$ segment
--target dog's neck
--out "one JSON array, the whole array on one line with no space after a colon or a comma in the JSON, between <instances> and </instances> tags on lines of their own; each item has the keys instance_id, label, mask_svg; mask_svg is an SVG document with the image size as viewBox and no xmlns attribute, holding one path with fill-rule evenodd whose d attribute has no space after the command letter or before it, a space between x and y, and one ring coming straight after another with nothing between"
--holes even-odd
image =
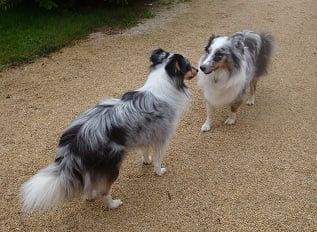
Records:
<instances>
[{"instance_id":1,"label":"dog's neck","mask_svg":"<svg viewBox=\"0 0 317 232\"><path fill-rule=\"evenodd\" d=\"M168 75L165 70L164 66L155 69L151 71L146 82L143 87L142 87L138 90L145 91L150 91L154 96L171 105L176 108L184 108L188 100L189 90L186 89L185 92L177 89L176 88L172 83L169 76Z\"/></svg>"}]
</instances>

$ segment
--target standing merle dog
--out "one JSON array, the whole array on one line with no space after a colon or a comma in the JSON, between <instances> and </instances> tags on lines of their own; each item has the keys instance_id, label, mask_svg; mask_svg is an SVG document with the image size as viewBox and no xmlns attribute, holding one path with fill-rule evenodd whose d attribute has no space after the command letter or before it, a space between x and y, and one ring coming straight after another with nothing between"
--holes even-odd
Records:
<instances>
[{"instance_id":1,"label":"standing merle dog","mask_svg":"<svg viewBox=\"0 0 317 232\"><path fill-rule=\"evenodd\" d=\"M206 100L207 116L206 120L200 131L207 131L211 129L212 123L212 117L215 107L231 104L231 114L224 124L234 124L236 120L236 113L246 97L247 88L250 87L250 96L246 103L253 106L255 99L255 95L256 85L260 77L266 73L273 52L274 46L273 37L268 33L258 33L247 30L241 32L237 32L230 37L224 36L211 36L205 49L205 53L200 59L199 64L201 72L198 75L198 84L203 90L204 96Z\"/></svg>"},{"instance_id":2,"label":"standing merle dog","mask_svg":"<svg viewBox=\"0 0 317 232\"><path fill-rule=\"evenodd\" d=\"M100 195L105 196L108 208L116 208L122 204L121 199L113 200L111 196L111 185L118 178L120 166L125 156L127 147L136 146L142 150L144 164L153 162L155 173L161 177L167 170L161 167L162 159L171 137L174 133L181 115L184 110L189 99L188 89L183 80L193 78L198 71L190 65L189 61L181 55L166 52L160 48L152 52L150 59L152 63L150 73L144 86L137 90L125 93L120 99L106 99L83 113L71 123L62 136L61 136L55 161L47 167L41 170L20 187L23 200L23 209L26 213L38 209L44 209L58 204L78 193L83 193L87 199L92 199Z\"/></svg>"}]
</instances>

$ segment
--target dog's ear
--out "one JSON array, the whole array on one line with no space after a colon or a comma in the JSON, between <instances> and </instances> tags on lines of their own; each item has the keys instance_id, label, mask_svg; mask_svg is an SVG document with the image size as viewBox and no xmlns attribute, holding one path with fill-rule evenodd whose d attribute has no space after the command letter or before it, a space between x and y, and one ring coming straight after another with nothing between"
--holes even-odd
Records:
<instances>
[{"instance_id":1,"label":"dog's ear","mask_svg":"<svg viewBox=\"0 0 317 232\"><path fill-rule=\"evenodd\" d=\"M245 46L243 42L241 40L234 38L232 41L233 44L235 48L237 48L243 55L244 53L244 46Z\"/></svg>"},{"instance_id":2,"label":"dog's ear","mask_svg":"<svg viewBox=\"0 0 317 232\"><path fill-rule=\"evenodd\" d=\"M154 65L162 63L162 61L168 57L169 53L164 51L163 49L159 48L157 49L156 49L152 51L150 56L150 60Z\"/></svg>"},{"instance_id":3,"label":"dog's ear","mask_svg":"<svg viewBox=\"0 0 317 232\"><path fill-rule=\"evenodd\" d=\"M186 69L184 62L184 57L178 54L175 54L170 60L166 66L165 68L169 76L184 76L185 72L186 72L185 67Z\"/></svg>"},{"instance_id":4,"label":"dog's ear","mask_svg":"<svg viewBox=\"0 0 317 232\"><path fill-rule=\"evenodd\" d=\"M216 37L219 37L214 35L214 34L212 34L209 39L207 46L205 47L205 51L208 52L208 50L213 41Z\"/></svg>"},{"instance_id":5,"label":"dog's ear","mask_svg":"<svg viewBox=\"0 0 317 232\"><path fill-rule=\"evenodd\" d=\"M165 69L171 80L174 86L179 90L184 91L184 90L186 87L185 83L184 82L186 70L186 64L185 60L183 56L178 54L174 54L169 60L165 67Z\"/></svg>"}]
</instances>

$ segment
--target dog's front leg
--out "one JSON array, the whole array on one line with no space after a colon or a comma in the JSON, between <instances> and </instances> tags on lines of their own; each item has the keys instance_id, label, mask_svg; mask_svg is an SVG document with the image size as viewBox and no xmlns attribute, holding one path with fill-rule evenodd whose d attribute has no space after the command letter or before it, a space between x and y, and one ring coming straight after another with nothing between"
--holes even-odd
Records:
<instances>
[{"instance_id":1,"label":"dog's front leg","mask_svg":"<svg viewBox=\"0 0 317 232\"><path fill-rule=\"evenodd\" d=\"M224 123L228 125L233 125L236 121L236 115L241 105L245 99L246 97L246 93L244 90L239 96L238 98L234 100L235 101L231 103L231 113L229 117L228 117Z\"/></svg>"},{"instance_id":2,"label":"dog's front leg","mask_svg":"<svg viewBox=\"0 0 317 232\"><path fill-rule=\"evenodd\" d=\"M166 172L166 168L162 168L161 165L163 158L164 155L167 147L167 145L166 143L161 146L155 147L154 151L155 153L153 157L154 172L159 176L161 176Z\"/></svg>"},{"instance_id":3,"label":"dog's front leg","mask_svg":"<svg viewBox=\"0 0 317 232\"><path fill-rule=\"evenodd\" d=\"M202 125L201 130L203 132L209 131L211 129L212 123L212 118L214 110L214 106L212 106L207 100L206 103L206 107L207 115L205 123Z\"/></svg>"}]
</instances>

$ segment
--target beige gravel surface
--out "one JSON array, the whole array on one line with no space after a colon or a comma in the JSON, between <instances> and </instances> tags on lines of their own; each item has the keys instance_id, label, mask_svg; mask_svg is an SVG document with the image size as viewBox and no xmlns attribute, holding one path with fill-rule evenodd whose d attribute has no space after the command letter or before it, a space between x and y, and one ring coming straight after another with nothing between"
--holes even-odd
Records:
<instances>
[{"instance_id":1,"label":"beige gravel surface","mask_svg":"<svg viewBox=\"0 0 317 232\"><path fill-rule=\"evenodd\" d=\"M315 0L289 1L264 0L195 0L172 9L164 9L159 16L146 25L122 34L112 35L95 35L31 64L0 72L0 144L1 166L0 175L0 231L317 231L317 225L317 131L316 124L317 102L317 4ZM64 129L78 114L105 97L120 96L126 91L140 87L144 82L148 73L150 51L158 47L184 54L196 65L211 33L228 35L244 29L251 29L257 31L269 31L275 36L277 47L269 73L258 85L256 104L252 107L243 106L238 115L238 122L233 126L222 125L228 113L228 108L218 109L214 120L214 127L211 132L201 133L200 128L205 118L204 100L195 80L188 82L193 94L191 105L181 121L163 162L168 171L163 177L155 177L151 166L142 166L140 156L132 150L123 165L121 173L114 185L113 196L122 199L124 204L116 210L107 211L101 199L88 203L79 198L74 199L57 209L25 215L20 213L21 206L17 194L19 186L39 170L54 160L58 140Z\"/></svg>"}]
</instances>

